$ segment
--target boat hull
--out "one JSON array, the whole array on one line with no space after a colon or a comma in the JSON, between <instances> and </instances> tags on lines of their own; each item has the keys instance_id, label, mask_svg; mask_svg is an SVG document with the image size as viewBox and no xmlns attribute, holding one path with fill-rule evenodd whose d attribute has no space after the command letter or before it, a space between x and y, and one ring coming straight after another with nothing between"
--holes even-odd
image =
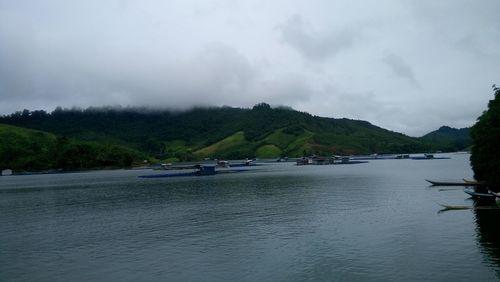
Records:
<instances>
[{"instance_id":1,"label":"boat hull","mask_svg":"<svg viewBox=\"0 0 500 282\"><path fill-rule=\"evenodd\" d=\"M485 184L474 182L476 183L464 182L443 182L428 180L426 178L426 181L430 183L433 186L482 186Z\"/></svg>"}]
</instances>

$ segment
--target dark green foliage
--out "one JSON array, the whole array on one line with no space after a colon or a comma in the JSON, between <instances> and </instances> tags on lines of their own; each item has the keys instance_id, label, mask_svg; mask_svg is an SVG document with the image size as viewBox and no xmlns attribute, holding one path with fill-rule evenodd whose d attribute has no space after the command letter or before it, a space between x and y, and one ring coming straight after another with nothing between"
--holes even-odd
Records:
<instances>
[{"instance_id":1,"label":"dark green foliage","mask_svg":"<svg viewBox=\"0 0 500 282\"><path fill-rule=\"evenodd\" d=\"M92 142L69 142L67 145L57 148L57 157L55 161L55 167L70 170L106 167L130 167L135 158L137 161L138 154L129 149L117 146L106 146Z\"/></svg>"},{"instance_id":2,"label":"dark green foliage","mask_svg":"<svg viewBox=\"0 0 500 282\"><path fill-rule=\"evenodd\" d=\"M425 142L426 142L435 146L439 146L440 150L447 151L458 151L463 150L471 146L472 140L470 136L470 128L463 128L459 129L453 128L447 126L443 126L435 131L429 133L419 138Z\"/></svg>"},{"instance_id":3,"label":"dark green foliage","mask_svg":"<svg viewBox=\"0 0 500 282\"><path fill-rule=\"evenodd\" d=\"M478 119L476 123L471 129L472 144L471 159L471 163L476 179L482 181L487 181L491 186L491 190L500 191L500 134L500 89L495 87L494 86L495 95L494 99L489 101L488 108Z\"/></svg>"},{"instance_id":4,"label":"dark green foliage","mask_svg":"<svg viewBox=\"0 0 500 282\"><path fill-rule=\"evenodd\" d=\"M10 168L15 170L20 168L28 170L45 169L50 168L50 164L52 161L51 155L55 154L56 148L55 142L56 138L51 134L43 132L23 129L15 127L0 124L0 169Z\"/></svg>"},{"instance_id":5,"label":"dark green foliage","mask_svg":"<svg viewBox=\"0 0 500 282\"><path fill-rule=\"evenodd\" d=\"M140 153L125 147L116 145L108 146L94 142L88 141L79 141L63 137L40 131L32 130L0 124L0 169L10 168L17 171L22 170L29 171L54 169L73 170L108 167L126 167L130 166L134 160L140 159Z\"/></svg>"},{"instance_id":6,"label":"dark green foliage","mask_svg":"<svg viewBox=\"0 0 500 282\"><path fill-rule=\"evenodd\" d=\"M291 135L295 135L296 136L301 135L304 131L304 130L303 126L299 125L293 125L286 127L283 131L283 133Z\"/></svg>"}]
</instances>

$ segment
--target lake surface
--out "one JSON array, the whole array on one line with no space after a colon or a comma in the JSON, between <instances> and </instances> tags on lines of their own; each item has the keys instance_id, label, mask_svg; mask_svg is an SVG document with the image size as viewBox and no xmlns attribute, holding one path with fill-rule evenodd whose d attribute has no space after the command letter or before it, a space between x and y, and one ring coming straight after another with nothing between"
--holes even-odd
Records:
<instances>
[{"instance_id":1,"label":"lake surface","mask_svg":"<svg viewBox=\"0 0 500 282\"><path fill-rule=\"evenodd\" d=\"M463 210L438 213L441 208L438 204L469 205L474 204L461 189L442 190L428 186L424 179L455 180L472 177L467 155L456 154L447 160L377 160L365 164L324 166L296 166L290 163L253 167L249 172L198 177L142 179L138 175L157 173L149 170L124 170L61 174L0 177L0 281L233 281L372 280L494 281L500 279L500 233L497 227L500 210Z\"/></svg>"}]
</instances>

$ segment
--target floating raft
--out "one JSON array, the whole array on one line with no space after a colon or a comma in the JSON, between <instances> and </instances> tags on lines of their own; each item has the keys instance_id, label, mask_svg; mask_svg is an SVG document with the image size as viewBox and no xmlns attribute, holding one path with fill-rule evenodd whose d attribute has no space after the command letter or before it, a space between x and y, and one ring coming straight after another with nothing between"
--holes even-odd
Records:
<instances>
[{"instance_id":1,"label":"floating raft","mask_svg":"<svg viewBox=\"0 0 500 282\"><path fill-rule=\"evenodd\" d=\"M196 171L187 172L173 173L159 174L143 175L138 177L141 178L158 178L175 177L198 176L206 176L219 174L232 173L243 172L248 170L244 169L230 169L218 170L220 171L215 170L215 166L199 166Z\"/></svg>"},{"instance_id":2,"label":"floating raft","mask_svg":"<svg viewBox=\"0 0 500 282\"><path fill-rule=\"evenodd\" d=\"M434 157L418 156L414 156L416 157L412 157L409 159L416 160L437 160L452 159L449 157Z\"/></svg>"}]
</instances>

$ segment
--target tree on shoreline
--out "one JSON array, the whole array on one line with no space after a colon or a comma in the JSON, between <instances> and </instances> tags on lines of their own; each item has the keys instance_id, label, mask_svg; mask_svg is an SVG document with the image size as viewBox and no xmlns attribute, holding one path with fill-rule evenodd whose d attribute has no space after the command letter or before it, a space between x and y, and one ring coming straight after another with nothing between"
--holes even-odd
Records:
<instances>
[{"instance_id":1,"label":"tree on shoreline","mask_svg":"<svg viewBox=\"0 0 500 282\"><path fill-rule=\"evenodd\" d=\"M490 189L499 192L500 190L500 133L500 89L493 84L494 95L494 99L489 101L488 106L488 110L484 112L478 119L476 123L471 129L472 144L471 159L471 163L475 178L479 181L485 181L490 184Z\"/></svg>"}]
</instances>

